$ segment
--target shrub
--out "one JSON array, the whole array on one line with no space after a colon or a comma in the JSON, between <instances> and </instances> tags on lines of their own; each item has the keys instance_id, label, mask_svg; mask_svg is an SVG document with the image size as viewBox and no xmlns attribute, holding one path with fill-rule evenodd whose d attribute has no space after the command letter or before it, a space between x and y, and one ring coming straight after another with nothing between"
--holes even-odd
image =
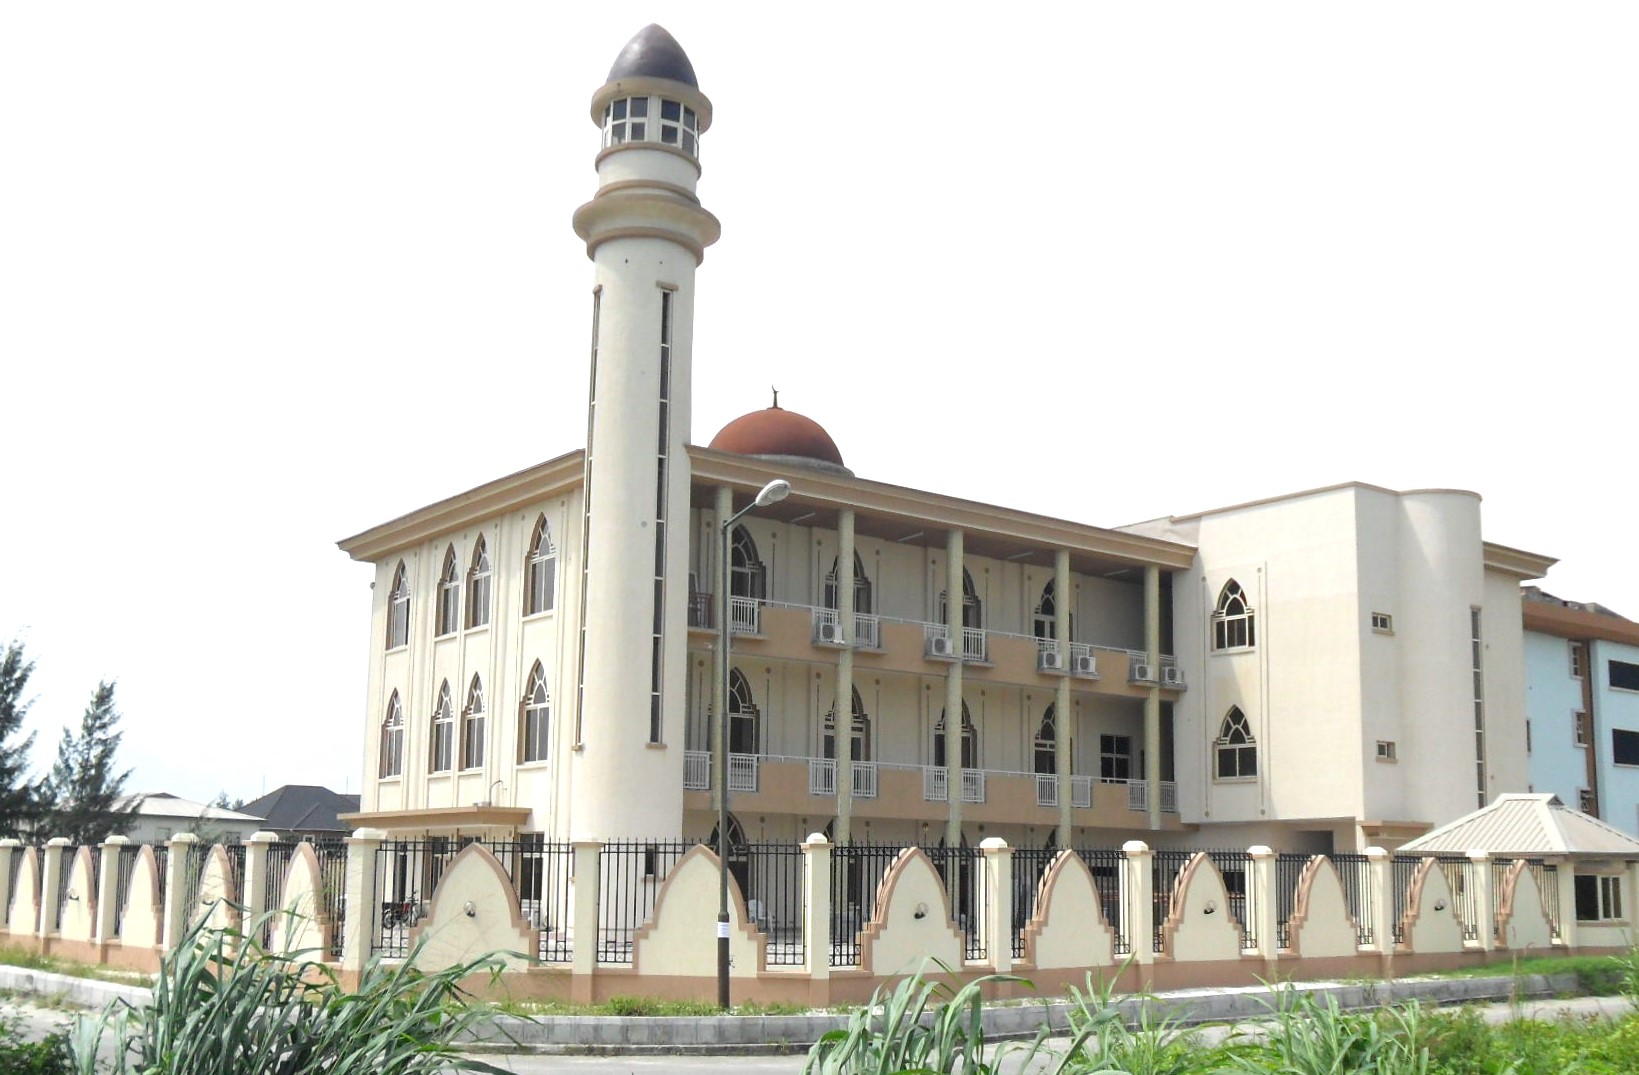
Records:
<instances>
[{"instance_id":1,"label":"shrub","mask_svg":"<svg viewBox=\"0 0 1639 1075\"><path fill-rule=\"evenodd\" d=\"M71 1067L64 1034L55 1033L38 1042L24 1042L18 1018L7 1018L0 1012L0 1075L70 1075Z\"/></svg>"}]
</instances>

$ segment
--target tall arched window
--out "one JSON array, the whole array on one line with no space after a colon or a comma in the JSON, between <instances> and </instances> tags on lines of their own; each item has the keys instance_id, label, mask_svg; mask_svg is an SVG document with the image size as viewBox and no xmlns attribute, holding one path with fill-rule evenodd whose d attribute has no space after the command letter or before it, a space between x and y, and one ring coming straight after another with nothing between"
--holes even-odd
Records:
<instances>
[{"instance_id":1,"label":"tall arched window","mask_svg":"<svg viewBox=\"0 0 1639 1075\"><path fill-rule=\"evenodd\" d=\"M480 535L475 542L472 560L468 573L467 616L466 626L470 628L488 625L491 615L492 571L484 537Z\"/></svg>"},{"instance_id":2,"label":"tall arched window","mask_svg":"<svg viewBox=\"0 0 1639 1075\"><path fill-rule=\"evenodd\" d=\"M1035 737L1034 746L1034 773L1039 774L1057 774L1055 705L1048 705Z\"/></svg>"},{"instance_id":3,"label":"tall arched window","mask_svg":"<svg viewBox=\"0 0 1639 1075\"><path fill-rule=\"evenodd\" d=\"M1237 707L1231 707L1221 724L1218 738L1215 742L1216 764L1216 776L1220 779L1248 779L1256 777L1258 772L1256 742L1245 714Z\"/></svg>"},{"instance_id":4,"label":"tall arched window","mask_svg":"<svg viewBox=\"0 0 1639 1075\"><path fill-rule=\"evenodd\" d=\"M407 644L410 618L410 593L405 563L400 560L395 571L389 592L389 608L386 637L386 648L390 650Z\"/></svg>"},{"instance_id":5,"label":"tall arched window","mask_svg":"<svg viewBox=\"0 0 1639 1075\"><path fill-rule=\"evenodd\" d=\"M968 707L965 700L962 704L961 717L962 724L961 737L961 767L965 769L978 768L978 763L976 730L972 722ZM939 720L935 726L933 740L933 764L937 769L946 766L946 714L942 711Z\"/></svg>"},{"instance_id":6,"label":"tall arched window","mask_svg":"<svg viewBox=\"0 0 1639 1075\"><path fill-rule=\"evenodd\" d=\"M856 613L868 614L872 612L872 585L865 571L863 560L857 552L854 555L854 609ZM838 584L840 564L835 559L833 565L824 582L823 595L825 608L834 610L839 607L840 597L838 590Z\"/></svg>"},{"instance_id":7,"label":"tall arched window","mask_svg":"<svg viewBox=\"0 0 1639 1075\"><path fill-rule=\"evenodd\" d=\"M738 669L731 669L728 700L729 750L731 754L751 755L759 753L759 711L753 699L749 682Z\"/></svg>"},{"instance_id":8,"label":"tall arched window","mask_svg":"<svg viewBox=\"0 0 1639 1075\"><path fill-rule=\"evenodd\" d=\"M1213 649L1220 650L1251 647L1255 645L1255 615L1240 584L1233 577L1222 587L1213 617Z\"/></svg>"},{"instance_id":9,"label":"tall arched window","mask_svg":"<svg viewBox=\"0 0 1639 1075\"><path fill-rule=\"evenodd\" d=\"M550 721L550 698L543 666L540 661L536 661L531 670L521 702L520 714L519 757L521 762L539 761L548 758Z\"/></svg>"},{"instance_id":10,"label":"tall arched window","mask_svg":"<svg viewBox=\"0 0 1639 1075\"><path fill-rule=\"evenodd\" d=\"M525 568L525 615L531 615L553 609L555 598L555 551L546 517L543 513L538 519L532 533Z\"/></svg>"},{"instance_id":11,"label":"tall arched window","mask_svg":"<svg viewBox=\"0 0 1639 1075\"><path fill-rule=\"evenodd\" d=\"M1033 625L1034 636L1041 639L1059 639L1058 626L1060 618L1058 614L1055 587L1056 579L1049 579L1044 586L1034 614ZM1067 633L1064 640L1069 642L1073 637L1073 613L1067 613L1064 618L1067 628Z\"/></svg>"},{"instance_id":12,"label":"tall arched window","mask_svg":"<svg viewBox=\"0 0 1639 1075\"><path fill-rule=\"evenodd\" d=\"M465 705L462 712L461 752L460 765L462 769L480 768L484 763L486 722L483 685L479 676L475 674L471 681Z\"/></svg>"},{"instance_id":13,"label":"tall arched window","mask_svg":"<svg viewBox=\"0 0 1639 1075\"><path fill-rule=\"evenodd\" d=\"M962 624L964 628L982 628L982 607L970 572L964 567L963 572L963 595ZM946 622L948 590L940 593L938 604L938 619L940 623Z\"/></svg>"},{"instance_id":14,"label":"tall arched window","mask_svg":"<svg viewBox=\"0 0 1639 1075\"><path fill-rule=\"evenodd\" d=\"M454 728L454 708L448 681L444 680L441 684L435 704L432 724L429 757L429 772L448 772L453 766Z\"/></svg>"},{"instance_id":15,"label":"tall arched window","mask_svg":"<svg viewBox=\"0 0 1639 1075\"><path fill-rule=\"evenodd\" d=\"M381 726L381 739L378 763L378 773L381 778L395 777L402 774L404 725L403 710L398 692L394 690L389 698L384 719Z\"/></svg>"},{"instance_id":16,"label":"tall arched window","mask_svg":"<svg viewBox=\"0 0 1639 1075\"><path fill-rule=\"evenodd\" d=\"M743 525L736 525L731 536L731 565L730 596L762 599L766 597L766 568L759 558L754 540Z\"/></svg>"},{"instance_id":17,"label":"tall arched window","mask_svg":"<svg viewBox=\"0 0 1639 1075\"><path fill-rule=\"evenodd\" d=\"M852 709L850 735L850 760L857 762L870 761L871 755L870 719L863 706L861 695L856 687L852 692L851 705ZM836 756L836 714L834 707L826 714L822 731L822 758L835 760Z\"/></svg>"},{"instance_id":18,"label":"tall arched window","mask_svg":"<svg viewBox=\"0 0 1639 1075\"><path fill-rule=\"evenodd\" d=\"M460 570L453 545L447 548L440 574L437 593L436 614L436 636L444 636L457 632L460 623L459 612L461 581Z\"/></svg>"}]
</instances>

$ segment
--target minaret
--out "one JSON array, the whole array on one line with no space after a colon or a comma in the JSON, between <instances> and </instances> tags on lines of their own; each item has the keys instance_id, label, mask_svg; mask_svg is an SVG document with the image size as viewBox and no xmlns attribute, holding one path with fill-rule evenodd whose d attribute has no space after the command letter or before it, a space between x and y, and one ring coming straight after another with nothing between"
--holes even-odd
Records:
<instances>
[{"instance_id":1,"label":"minaret","mask_svg":"<svg viewBox=\"0 0 1639 1075\"><path fill-rule=\"evenodd\" d=\"M652 24L630 39L592 100L591 116L602 132L596 196L574 213L574 227L596 268L582 543L578 657L570 766L570 833L577 837L676 837L681 831L686 667L690 384L695 271L721 227L694 194L700 174L699 137L711 124L711 102L700 92L690 59L666 30Z\"/></svg>"}]
</instances>

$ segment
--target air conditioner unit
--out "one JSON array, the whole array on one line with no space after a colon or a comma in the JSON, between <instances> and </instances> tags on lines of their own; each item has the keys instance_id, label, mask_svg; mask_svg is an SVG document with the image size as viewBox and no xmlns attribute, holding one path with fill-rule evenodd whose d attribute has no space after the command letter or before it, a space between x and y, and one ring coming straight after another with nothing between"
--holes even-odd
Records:
<instances>
[{"instance_id":1,"label":"air conditioner unit","mask_svg":"<svg viewBox=\"0 0 1639 1075\"><path fill-rule=\"evenodd\" d=\"M1137 682L1154 682L1156 678L1154 667L1149 664L1135 661L1130 666L1130 680Z\"/></svg>"},{"instance_id":2,"label":"air conditioner unit","mask_svg":"<svg viewBox=\"0 0 1639 1075\"><path fill-rule=\"evenodd\" d=\"M1064 659L1060 652L1055 649L1046 649L1038 651L1038 669L1045 671L1062 671L1064 667Z\"/></svg>"},{"instance_id":3,"label":"air conditioner unit","mask_svg":"<svg viewBox=\"0 0 1639 1075\"><path fill-rule=\"evenodd\" d=\"M948 636L935 636L928 639L927 651L929 655L939 657L954 657L954 644Z\"/></svg>"},{"instance_id":4,"label":"air conditioner unit","mask_svg":"<svg viewBox=\"0 0 1639 1075\"><path fill-rule=\"evenodd\" d=\"M1162 675L1161 681L1164 686L1183 688L1184 684L1184 676L1181 669L1175 666L1162 667Z\"/></svg>"},{"instance_id":5,"label":"air conditioner unit","mask_svg":"<svg viewBox=\"0 0 1639 1075\"><path fill-rule=\"evenodd\" d=\"M1073 655L1071 659L1071 670L1073 674L1081 676L1093 676L1097 674L1095 657L1089 653L1080 655Z\"/></svg>"},{"instance_id":6,"label":"air conditioner unit","mask_svg":"<svg viewBox=\"0 0 1639 1075\"><path fill-rule=\"evenodd\" d=\"M826 621L818 624L818 642L841 645L845 641L840 623L832 621Z\"/></svg>"}]
</instances>

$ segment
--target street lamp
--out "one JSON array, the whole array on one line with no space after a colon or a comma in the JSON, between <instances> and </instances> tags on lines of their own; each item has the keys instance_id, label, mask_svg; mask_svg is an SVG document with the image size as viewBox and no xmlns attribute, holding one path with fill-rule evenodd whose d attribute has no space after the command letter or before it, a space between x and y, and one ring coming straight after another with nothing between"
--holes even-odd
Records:
<instances>
[{"instance_id":1,"label":"street lamp","mask_svg":"<svg viewBox=\"0 0 1639 1075\"><path fill-rule=\"evenodd\" d=\"M731 659L730 584L732 565L730 536L733 525L755 509L767 507L784 499L790 492L790 484L781 478L767 483L758 493L752 502L720 523L721 559L718 586L718 618L720 666L716 697L716 784L718 791L719 910L717 928L718 1007L726 1010L729 1006L729 960L730 956L728 884L728 703Z\"/></svg>"}]
</instances>

